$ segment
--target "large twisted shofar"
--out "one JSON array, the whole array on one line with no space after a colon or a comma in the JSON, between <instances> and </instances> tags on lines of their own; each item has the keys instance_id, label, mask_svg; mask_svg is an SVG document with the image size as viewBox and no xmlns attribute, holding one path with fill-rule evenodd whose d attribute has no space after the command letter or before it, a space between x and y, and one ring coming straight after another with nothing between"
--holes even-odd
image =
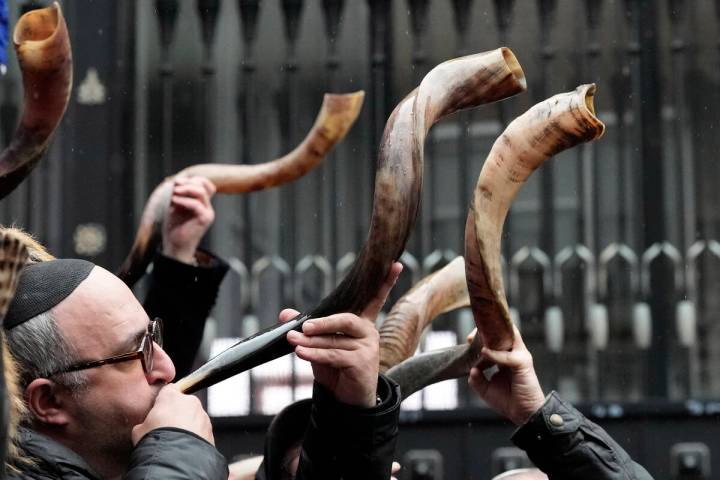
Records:
<instances>
[{"instance_id":1,"label":"large twisted shofar","mask_svg":"<svg viewBox=\"0 0 720 480\"><path fill-rule=\"evenodd\" d=\"M536 105L509 124L505 131L495 142L484 164L475 189L466 225L465 244L466 275L475 322L483 343L492 349L503 350L512 348L514 336L502 279L500 259L500 240L505 217L514 198L531 173L552 156L575 145L599 138L604 133L604 126L594 114L593 99L596 88L594 84L580 86L574 91L554 96Z\"/></svg>"},{"instance_id":2,"label":"large twisted shofar","mask_svg":"<svg viewBox=\"0 0 720 480\"><path fill-rule=\"evenodd\" d=\"M72 58L69 37L62 11L56 1L52 6L28 12L19 19L14 29L13 40L22 75L24 94L23 111L18 125L8 146L0 155L0 198L7 196L36 166L47 149L51 138L67 107L72 84Z\"/></svg>"},{"instance_id":3,"label":"large twisted shofar","mask_svg":"<svg viewBox=\"0 0 720 480\"><path fill-rule=\"evenodd\" d=\"M160 242L161 226L169 206L175 177L202 176L208 178L216 187L219 193L237 194L262 190L291 182L303 176L318 165L339 141L343 139L358 117L364 98L364 92L360 91L348 94L326 94L320 111L311 130L300 145L283 157L266 163L245 165L202 164L191 166L164 180L152 193L146 204L134 242L130 252L116 274L131 287L144 273L154 253Z\"/></svg>"},{"instance_id":4,"label":"large twisted shofar","mask_svg":"<svg viewBox=\"0 0 720 480\"><path fill-rule=\"evenodd\" d=\"M233 375L293 351L285 338L290 329L300 329L303 322L309 318L323 316L339 312L361 312L369 301L373 299L386 277L393 261L401 255L415 219L420 200L424 138L430 126L442 117L459 110L508 97L525 89L523 72L510 49L503 48L446 62L430 71L415 91L409 95L395 108L386 125L378 156L372 218L368 238L349 274L336 289L315 308L284 324L262 332L239 343L212 359L199 369L178 382L183 391L190 392L209 386Z\"/></svg>"}]
</instances>

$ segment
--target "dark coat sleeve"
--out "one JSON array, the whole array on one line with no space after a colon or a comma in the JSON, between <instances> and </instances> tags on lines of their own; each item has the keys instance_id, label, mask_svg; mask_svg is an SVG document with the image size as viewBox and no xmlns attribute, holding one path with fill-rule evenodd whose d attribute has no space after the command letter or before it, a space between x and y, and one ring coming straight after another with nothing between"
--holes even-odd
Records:
<instances>
[{"instance_id":1,"label":"dark coat sleeve","mask_svg":"<svg viewBox=\"0 0 720 480\"><path fill-rule=\"evenodd\" d=\"M375 408L366 409L349 406L336 401L331 393L317 383L314 387L311 419L302 444L300 461L295 480L341 479L346 480L386 480L390 478L393 457L397 440L400 403L400 388L391 380L381 375L378 382L378 404Z\"/></svg>"},{"instance_id":2,"label":"dark coat sleeve","mask_svg":"<svg viewBox=\"0 0 720 480\"><path fill-rule=\"evenodd\" d=\"M225 458L210 443L188 431L172 428L161 428L153 430L143 437L132 453L129 467L122 479L129 480L141 480L152 479L175 480L195 479L214 480L228 480L229 472Z\"/></svg>"},{"instance_id":3,"label":"dark coat sleeve","mask_svg":"<svg viewBox=\"0 0 720 480\"><path fill-rule=\"evenodd\" d=\"M154 260L147 296L143 305L151 318L160 317L163 321L164 349L173 361L176 369L176 378L181 378L189 373L201 342L206 320L215 302L220 284L228 269L228 265L218 258L207 254L203 254L202 264L198 266L189 265L170 258L158 253Z\"/></svg>"},{"instance_id":4,"label":"dark coat sleeve","mask_svg":"<svg viewBox=\"0 0 720 480\"><path fill-rule=\"evenodd\" d=\"M512 441L520 448L526 451L529 457L551 480L568 479L599 480L652 480L650 474L641 466L632 460L625 450L618 444L599 426L586 418L571 405L561 399L556 393L552 392L541 409L536 412L528 421L515 432Z\"/></svg>"}]
</instances>

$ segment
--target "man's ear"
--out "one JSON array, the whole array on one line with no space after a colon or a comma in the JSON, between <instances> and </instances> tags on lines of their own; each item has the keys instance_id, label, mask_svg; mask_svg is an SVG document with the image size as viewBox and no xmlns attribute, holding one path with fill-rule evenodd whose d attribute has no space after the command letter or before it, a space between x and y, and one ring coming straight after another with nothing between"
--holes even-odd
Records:
<instances>
[{"instance_id":1,"label":"man's ear","mask_svg":"<svg viewBox=\"0 0 720 480\"><path fill-rule=\"evenodd\" d=\"M69 416L65 406L65 396L61 386L48 379L43 378L39 378L32 381L25 389L25 398L34 421L38 421L46 424L59 426L66 425L69 421Z\"/></svg>"}]
</instances>

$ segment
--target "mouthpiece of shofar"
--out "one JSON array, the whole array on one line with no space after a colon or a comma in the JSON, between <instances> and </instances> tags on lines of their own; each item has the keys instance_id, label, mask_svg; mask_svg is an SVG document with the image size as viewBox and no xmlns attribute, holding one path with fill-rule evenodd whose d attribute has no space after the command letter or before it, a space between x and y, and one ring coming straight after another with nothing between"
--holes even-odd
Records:
<instances>
[{"instance_id":1,"label":"mouthpiece of shofar","mask_svg":"<svg viewBox=\"0 0 720 480\"><path fill-rule=\"evenodd\" d=\"M0 379L0 405L2 417L2 422L0 426L0 469L4 469L8 456L16 456L13 441L17 427L25 409L18 383L18 376L14 361L7 347L4 331L0 336L0 372L2 372ZM2 321L14 296L20 276L20 272L28 259L28 251L21 239L11 232L0 232L0 322Z\"/></svg>"},{"instance_id":2,"label":"mouthpiece of shofar","mask_svg":"<svg viewBox=\"0 0 720 480\"><path fill-rule=\"evenodd\" d=\"M424 330L434 318L443 313L469 305L469 299L465 277L465 266L463 257L457 257L446 266L421 280L395 303L379 330L380 372L384 372L412 356L416 350Z\"/></svg>"},{"instance_id":3,"label":"mouthpiece of shofar","mask_svg":"<svg viewBox=\"0 0 720 480\"><path fill-rule=\"evenodd\" d=\"M202 176L207 178L217 187L217 192L233 194L257 191L267 189L293 181L303 176L318 165L336 145L343 139L358 117L364 98L364 92L359 91L348 94L325 94L322 106L313 126L301 144L288 154L278 159L265 163L246 165L200 164L189 167L166 179L153 191L146 204L134 242L130 252L117 272L118 277L131 287L144 273L160 241L162 223L168 209L175 177Z\"/></svg>"},{"instance_id":4,"label":"mouthpiece of shofar","mask_svg":"<svg viewBox=\"0 0 720 480\"><path fill-rule=\"evenodd\" d=\"M231 376L293 351L285 337L289 330L300 329L303 322L311 317L319 317L340 312L359 313L374 298L386 277L392 264L402 253L416 216L421 195L424 140L428 129L442 117L459 110L502 99L525 90L525 78L516 58L508 48L502 48L492 51L459 58L442 63L428 73L417 89L400 102L387 121L380 147L377 163L373 209L369 234L365 244L348 274L338 287L315 308L286 323L261 332L229 348L177 383L184 392L192 392L223 380Z\"/></svg>"},{"instance_id":5,"label":"mouthpiece of shofar","mask_svg":"<svg viewBox=\"0 0 720 480\"><path fill-rule=\"evenodd\" d=\"M574 91L554 96L536 105L510 123L504 132L495 142L484 164L474 192L466 224L465 241L466 274L474 319L484 344L495 350L511 350L514 336L502 279L500 259L500 242L503 225L512 201L531 173L553 155L578 144L599 138L604 133L604 126L594 114L593 99L596 89L594 84L580 86Z\"/></svg>"},{"instance_id":6,"label":"mouthpiece of shofar","mask_svg":"<svg viewBox=\"0 0 720 480\"><path fill-rule=\"evenodd\" d=\"M24 92L23 109L19 123L8 146L0 155L0 198L3 198L13 191L36 166L47 149L52 135L62 118L68 104L72 83L72 57L68 31L59 5L56 1L52 6L28 12L19 19L14 29L13 40L22 75Z\"/></svg>"}]
</instances>

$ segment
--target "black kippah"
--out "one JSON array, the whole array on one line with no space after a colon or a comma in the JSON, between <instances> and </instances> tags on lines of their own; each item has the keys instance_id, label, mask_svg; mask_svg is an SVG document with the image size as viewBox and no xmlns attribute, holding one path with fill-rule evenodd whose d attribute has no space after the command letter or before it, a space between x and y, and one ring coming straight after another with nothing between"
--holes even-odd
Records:
<instances>
[{"instance_id":1,"label":"black kippah","mask_svg":"<svg viewBox=\"0 0 720 480\"><path fill-rule=\"evenodd\" d=\"M3 322L6 329L11 329L52 308L72 293L89 274L95 265L89 261L77 259L58 259L50 261L29 264L22 269L16 292Z\"/></svg>"}]
</instances>

